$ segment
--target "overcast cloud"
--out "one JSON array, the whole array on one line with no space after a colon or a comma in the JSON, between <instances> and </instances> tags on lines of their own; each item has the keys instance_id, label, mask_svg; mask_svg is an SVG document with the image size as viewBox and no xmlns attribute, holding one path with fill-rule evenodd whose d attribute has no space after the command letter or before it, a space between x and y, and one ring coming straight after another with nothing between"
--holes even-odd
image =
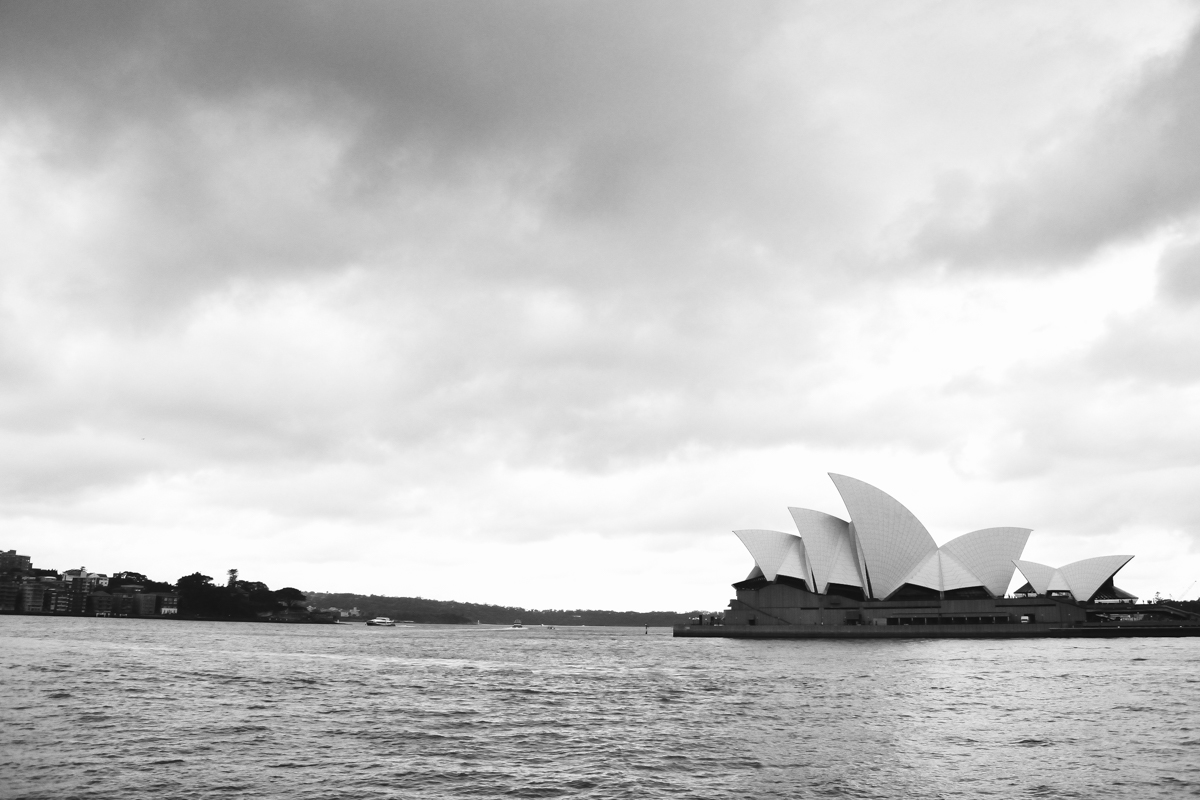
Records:
<instances>
[{"instance_id":1,"label":"overcast cloud","mask_svg":"<svg viewBox=\"0 0 1200 800\"><path fill-rule=\"evenodd\" d=\"M845 515L826 471L855 475L898 497L943 541L982 526L1034 527L1027 557L1055 564L1104 553L1136 553L1120 584L1144 597L1200 590L1200 424L1200 8L1193 3L617 3L533 2L111 3L7 2L0 6L0 546L32 555L37 566L139 571L170 581L195 569L313 590L356 591L550 607L720 609L752 563L731 528L789 528L788 504Z\"/></svg>"}]
</instances>

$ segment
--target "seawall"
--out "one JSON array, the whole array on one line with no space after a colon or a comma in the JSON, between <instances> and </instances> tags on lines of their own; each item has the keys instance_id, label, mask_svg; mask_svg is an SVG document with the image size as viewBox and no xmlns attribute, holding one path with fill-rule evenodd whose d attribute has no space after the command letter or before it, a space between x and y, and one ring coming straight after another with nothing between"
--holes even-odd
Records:
<instances>
[{"instance_id":1,"label":"seawall","mask_svg":"<svg viewBox=\"0 0 1200 800\"><path fill-rule=\"evenodd\" d=\"M673 636L685 638L794 639L898 639L965 638L995 639L1012 638L1124 638L1147 637L1200 637L1200 624L1156 625L1124 624L1088 624L1065 626L1053 623L1016 623L1010 624L960 625L674 625Z\"/></svg>"}]
</instances>

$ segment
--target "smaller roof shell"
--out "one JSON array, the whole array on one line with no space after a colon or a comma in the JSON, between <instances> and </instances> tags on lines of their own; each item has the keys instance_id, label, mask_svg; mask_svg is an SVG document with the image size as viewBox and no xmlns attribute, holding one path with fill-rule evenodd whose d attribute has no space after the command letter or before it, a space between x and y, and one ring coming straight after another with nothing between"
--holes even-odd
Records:
<instances>
[{"instance_id":1,"label":"smaller roof shell","mask_svg":"<svg viewBox=\"0 0 1200 800\"><path fill-rule=\"evenodd\" d=\"M813 584L812 572L809 566L804 544L800 537L792 537L791 544L783 561L777 571L777 576L785 576L803 580L811 591Z\"/></svg>"},{"instance_id":2,"label":"smaller roof shell","mask_svg":"<svg viewBox=\"0 0 1200 800\"><path fill-rule=\"evenodd\" d=\"M799 508L788 508L804 543L805 549L814 577L814 591L826 592L829 582L865 588L865 584L856 554L849 522L822 512Z\"/></svg>"},{"instance_id":3,"label":"smaller roof shell","mask_svg":"<svg viewBox=\"0 0 1200 800\"><path fill-rule=\"evenodd\" d=\"M940 550L953 556L981 580L978 585L983 585L993 596L1002 597L1011 583L1014 571L1013 560L1020 557L1031 533L1031 529L1012 527L996 527L966 533L942 545Z\"/></svg>"},{"instance_id":4,"label":"smaller roof shell","mask_svg":"<svg viewBox=\"0 0 1200 800\"><path fill-rule=\"evenodd\" d=\"M799 536L777 531L756 529L734 531L749 551L765 579L772 582L780 575L803 580L811 589L813 580L802 540Z\"/></svg>"},{"instance_id":5,"label":"smaller roof shell","mask_svg":"<svg viewBox=\"0 0 1200 800\"><path fill-rule=\"evenodd\" d=\"M1076 600L1088 602L1106 581L1111 578L1132 559L1133 555L1110 555L1086 559L1070 563L1060 568L1059 572L1064 578Z\"/></svg>"},{"instance_id":6,"label":"smaller roof shell","mask_svg":"<svg viewBox=\"0 0 1200 800\"><path fill-rule=\"evenodd\" d=\"M1056 569L1047 565L1025 560L1014 559L1013 563L1026 579L1035 592L1040 595L1046 594L1049 590L1049 585L1055 574Z\"/></svg>"},{"instance_id":7,"label":"smaller roof shell","mask_svg":"<svg viewBox=\"0 0 1200 800\"><path fill-rule=\"evenodd\" d=\"M904 582L942 592L942 584L941 571L938 556L938 551L934 551L905 578Z\"/></svg>"},{"instance_id":8,"label":"smaller roof shell","mask_svg":"<svg viewBox=\"0 0 1200 800\"><path fill-rule=\"evenodd\" d=\"M1026 578L1033 589L1039 594L1045 594L1050 591L1070 591L1077 601L1088 602L1102 586L1132 559L1133 555L1111 555L1091 558L1070 563L1058 569L1034 562L1018 560L1013 562Z\"/></svg>"},{"instance_id":9,"label":"smaller roof shell","mask_svg":"<svg viewBox=\"0 0 1200 800\"><path fill-rule=\"evenodd\" d=\"M942 577L942 591L975 587L984 585L983 580L952 554L939 548L938 556Z\"/></svg>"},{"instance_id":10,"label":"smaller roof shell","mask_svg":"<svg viewBox=\"0 0 1200 800\"><path fill-rule=\"evenodd\" d=\"M952 554L942 549L938 549L932 553L911 573L904 578L904 583L926 587L940 592L979 586L985 586L984 581Z\"/></svg>"}]
</instances>

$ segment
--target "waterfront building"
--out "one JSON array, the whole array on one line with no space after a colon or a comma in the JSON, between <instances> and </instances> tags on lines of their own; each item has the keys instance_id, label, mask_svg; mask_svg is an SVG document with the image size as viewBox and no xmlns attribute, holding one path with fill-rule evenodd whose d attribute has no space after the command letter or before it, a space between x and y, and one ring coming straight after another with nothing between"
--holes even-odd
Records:
<instances>
[{"instance_id":1,"label":"waterfront building","mask_svg":"<svg viewBox=\"0 0 1200 800\"><path fill-rule=\"evenodd\" d=\"M23 573L27 572L32 568L30 556L20 555L14 550L7 551L0 551L0 575L12 573Z\"/></svg>"},{"instance_id":2,"label":"waterfront building","mask_svg":"<svg viewBox=\"0 0 1200 800\"><path fill-rule=\"evenodd\" d=\"M1020 559L1032 530L1020 527L993 527L969 532L938 546L922 523L898 501L870 484L843 475L830 475L848 510L848 520L810 509L789 508L797 533L756 529L734 531L754 560L749 576L733 585L737 593L724 615L723 625L677 626L676 635L767 636L868 636L1061 635L1063 629L1108 630L1116 611L1138 599L1114 585L1115 574L1134 557L1125 554L1088 558L1055 568ZM1187 612L1163 608L1141 614L1140 622L1172 628L1175 635L1200 635L1200 620L1190 620ZM1011 597L1004 596L1018 568L1027 582ZM1182 634L1175 629L1192 626Z\"/></svg>"},{"instance_id":3,"label":"waterfront building","mask_svg":"<svg viewBox=\"0 0 1200 800\"><path fill-rule=\"evenodd\" d=\"M16 612L18 609L19 598L21 590L21 584L14 581L7 581L5 582L0 582L0 612Z\"/></svg>"},{"instance_id":4,"label":"waterfront building","mask_svg":"<svg viewBox=\"0 0 1200 800\"><path fill-rule=\"evenodd\" d=\"M178 594L168 592L142 593L141 598L153 597L153 605L147 605L143 600L143 616L164 616L177 615L179 598Z\"/></svg>"},{"instance_id":5,"label":"waterfront building","mask_svg":"<svg viewBox=\"0 0 1200 800\"><path fill-rule=\"evenodd\" d=\"M121 586L119 592L112 595L112 616L128 616L147 617L176 615L178 611L179 594L169 592L142 592L143 587L135 585Z\"/></svg>"},{"instance_id":6,"label":"waterfront building","mask_svg":"<svg viewBox=\"0 0 1200 800\"><path fill-rule=\"evenodd\" d=\"M21 591L18 601L18 611L25 613L41 613L44 609L46 585L43 581L28 581L21 585Z\"/></svg>"},{"instance_id":7,"label":"waterfront building","mask_svg":"<svg viewBox=\"0 0 1200 800\"><path fill-rule=\"evenodd\" d=\"M72 592L69 586L60 581L52 583L47 582L44 597L43 610L49 613L59 615L70 614L72 610Z\"/></svg>"},{"instance_id":8,"label":"waterfront building","mask_svg":"<svg viewBox=\"0 0 1200 800\"><path fill-rule=\"evenodd\" d=\"M154 616L156 612L158 599L156 594L152 593L138 593L133 596L133 615L137 616L146 617Z\"/></svg>"},{"instance_id":9,"label":"waterfront building","mask_svg":"<svg viewBox=\"0 0 1200 800\"><path fill-rule=\"evenodd\" d=\"M74 583L79 583L86 587L88 591L108 586L109 578L106 574L98 573L91 573L82 567L74 570L67 570L62 573L62 580Z\"/></svg>"},{"instance_id":10,"label":"waterfront building","mask_svg":"<svg viewBox=\"0 0 1200 800\"><path fill-rule=\"evenodd\" d=\"M112 593L110 616L119 617L125 617L136 616L134 609L134 600L137 595L131 592L120 591Z\"/></svg>"},{"instance_id":11,"label":"waterfront building","mask_svg":"<svg viewBox=\"0 0 1200 800\"><path fill-rule=\"evenodd\" d=\"M112 616L113 600L113 596L108 592L101 589L92 592L88 595L87 614L91 616L104 617Z\"/></svg>"}]
</instances>

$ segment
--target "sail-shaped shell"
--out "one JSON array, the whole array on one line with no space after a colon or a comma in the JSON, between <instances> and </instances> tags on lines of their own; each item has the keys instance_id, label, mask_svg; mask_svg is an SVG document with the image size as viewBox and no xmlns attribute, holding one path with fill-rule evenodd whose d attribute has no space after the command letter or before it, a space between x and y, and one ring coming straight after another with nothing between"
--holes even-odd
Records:
<instances>
[{"instance_id":1,"label":"sail-shaped shell","mask_svg":"<svg viewBox=\"0 0 1200 800\"><path fill-rule=\"evenodd\" d=\"M1077 601L1084 602L1090 601L1102 585L1111 578L1132 559L1133 555L1108 555L1081 560L1060 567L1058 571L1063 577L1070 588L1071 593Z\"/></svg>"},{"instance_id":2,"label":"sail-shaped shell","mask_svg":"<svg viewBox=\"0 0 1200 800\"><path fill-rule=\"evenodd\" d=\"M1091 558L1073 562L1057 569L1038 563L1018 560L1013 561L1039 595L1052 591L1069 591L1078 602L1088 602L1102 586L1132 559L1133 555L1111 555Z\"/></svg>"},{"instance_id":3,"label":"sail-shaped shell","mask_svg":"<svg viewBox=\"0 0 1200 800\"><path fill-rule=\"evenodd\" d=\"M953 554L942 549L938 549L938 556L942 577L942 590L947 591L984 586L984 581Z\"/></svg>"},{"instance_id":4,"label":"sail-shaped shell","mask_svg":"<svg viewBox=\"0 0 1200 800\"><path fill-rule=\"evenodd\" d=\"M904 582L942 592L941 570L937 550L929 554L905 579Z\"/></svg>"},{"instance_id":5,"label":"sail-shaped shell","mask_svg":"<svg viewBox=\"0 0 1200 800\"><path fill-rule=\"evenodd\" d=\"M773 582L780 575L802 580L811 588L814 584L803 541L797 535L771 530L752 529L734 531L749 551L765 579Z\"/></svg>"},{"instance_id":6,"label":"sail-shaped shell","mask_svg":"<svg viewBox=\"0 0 1200 800\"><path fill-rule=\"evenodd\" d=\"M981 581L979 585L983 586L994 596L1002 598L1011 582L1014 571L1014 559L1020 558L1032 529L1011 527L997 527L974 531L957 537L941 546L940 550L953 556Z\"/></svg>"},{"instance_id":7,"label":"sail-shaped shell","mask_svg":"<svg viewBox=\"0 0 1200 800\"><path fill-rule=\"evenodd\" d=\"M793 536L791 545L782 563L777 571L777 576L784 576L802 580L811 591L814 583L810 565L807 557L805 544L800 537Z\"/></svg>"},{"instance_id":8,"label":"sail-shaped shell","mask_svg":"<svg viewBox=\"0 0 1200 800\"><path fill-rule=\"evenodd\" d=\"M1049 591L1051 581L1055 578L1056 569L1047 565L1025 560L1014 559L1013 562L1037 594L1044 595Z\"/></svg>"},{"instance_id":9,"label":"sail-shaped shell","mask_svg":"<svg viewBox=\"0 0 1200 800\"><path fill-rule=\"evenodd\" d=\"M848 522L821 512L799 508L789 508L804 545L814 577L814 591L824 593L830 583L866 588L858 561Z\"/></svg>"},{"instance_id":10,"label":"sail-shaped shell","mask_svg":"<svg viewBox=\"0 0 1200 800\"><path fill-rule=\"evenodd\" d=\"M904 579L903 583L920 586L941 592L985 585L982 579L952 554L942 549L938 549L931 553Z\"/></svg>"},{"instance_id":11,"label":"sail-shaped shell","mask_svg":"<svg viewBox=\"0 0 1200 800\"><path fill-rule=\"evenodd\" d=\"M905 582L905 578L938 548L922 523L904 506L889 495L873 486L857 479L830 473L831 477L849 512L865 561L871 596L884 600Z\"/></svg>"}]
</instances>

